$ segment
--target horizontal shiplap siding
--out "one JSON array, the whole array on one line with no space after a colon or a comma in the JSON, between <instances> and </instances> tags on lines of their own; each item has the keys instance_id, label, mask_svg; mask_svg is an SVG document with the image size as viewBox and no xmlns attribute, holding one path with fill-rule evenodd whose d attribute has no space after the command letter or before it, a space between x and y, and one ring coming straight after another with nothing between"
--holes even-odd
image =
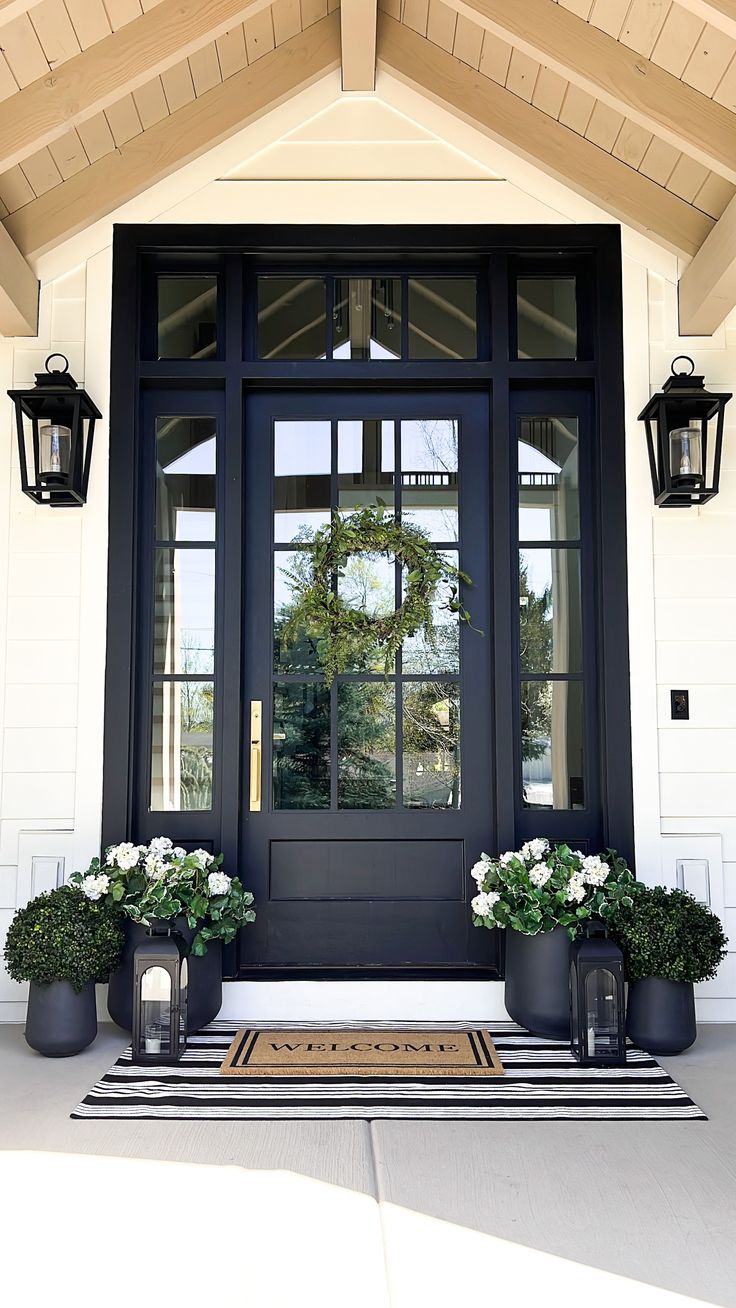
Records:
<instances>
[{"instance_id":1,"label":"horizontal shiplap siding","mask_svg":"<svg viewBox=\"0 0 736 1308\"><path fill-rule=\"evenodd\" d=\"M653 510L654 571L657 697L661 828L664 835L720 836L723 864L724 927L730 939L730 954L716 981L700 989L706 1000L736 995L736 399L727 407L721 493L701 510ZM684 338L677 336L676 286L651 271L648 277L650 309L650 380L652 394L663 385L672 359L683 352L692 356L709 389L736 392L736 318L734 314L713 338ZM688 689L690 701L690 720L675 723L670 716L670 691Z\"/></svg>"}]
</instances>

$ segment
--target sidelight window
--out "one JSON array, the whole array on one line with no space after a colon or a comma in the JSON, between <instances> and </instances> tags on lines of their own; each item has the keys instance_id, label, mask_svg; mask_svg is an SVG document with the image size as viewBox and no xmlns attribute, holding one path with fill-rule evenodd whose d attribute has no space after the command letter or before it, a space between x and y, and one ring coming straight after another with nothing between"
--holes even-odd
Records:
<instances>
[{"instance_id":1,"label":"sidelight window","mask_svg":"<svg viewBox=\"0 0 736 1308\"><path fill-rule=\"evenodd\" d=\"M530 809L569 809L586 807L583 714L583 644L579 483L579 422L575 416L520 416L517 423L517 501L519 544L518 569L520 708L523 807Z\"/></svg>"},{"instance_id":2,"label":"sidelight window","mask_svg":"<svg viewBox=\"0 0 736 1308\"><path fill-rule=\"evenodd\" d=\"M155 429L156 477L152 673L152 716L150 809L154 810L204 810L211 809L214 753L216 426L213 417L158 416Z\"/></svg>"}]
</instances>

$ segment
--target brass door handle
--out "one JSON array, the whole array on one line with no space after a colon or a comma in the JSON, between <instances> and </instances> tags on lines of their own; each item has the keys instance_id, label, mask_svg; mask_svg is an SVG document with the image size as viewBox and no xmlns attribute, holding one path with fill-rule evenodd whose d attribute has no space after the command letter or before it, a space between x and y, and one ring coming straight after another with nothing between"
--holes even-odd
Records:
<instances>
[{"instance_id":1,"label":"brass door handle","mask_svg":"<svg viewBox=\"0 0 736 1308\"><path fill-rule=\"evenodd\" d=\"M261 811L262 797L262 701L252 700L250 706L250 770L249 793L249 807L251 812Z\"/></svg>"}]
</instances>

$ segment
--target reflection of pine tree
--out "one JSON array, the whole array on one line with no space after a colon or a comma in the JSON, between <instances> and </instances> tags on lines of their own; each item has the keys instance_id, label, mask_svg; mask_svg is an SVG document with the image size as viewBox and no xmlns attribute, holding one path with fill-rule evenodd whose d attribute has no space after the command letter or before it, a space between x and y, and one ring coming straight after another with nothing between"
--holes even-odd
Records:
<instances>
[{"instance_id":1,"label":"reflection of pine tree","mask_svg":"<svg viewBox=\"0 0 736 1308\"><path fill-rule=\"evenodd\" d=\"M430 776L416 785L416 801L423 807L433 804L455 808L459 806L460 724L458 683L428 682L405 682L403 689L403 740L405 765L411 755L421 767L423 779L425 764ZM415 788L408 773L407 782L411 790ZM410 803L411 799L408 793L405 801Z\"/></svg>"},{"instance_id":2,"label":"reflection of pine tree","mask_svg":"<svg viewBox=\"0 0 736 1308\"><path fill-rule=\"evenodd\" d=\"M529 588L527 563L520 557L519 570L520 635L521 668L541 672L550 672L552 665L552 593L548 586L539 595ZM550 682L530 683L526 682L522 699L522 758L528 761L542 757L548 747L550 728Z\"/></svg>"}]
</instances>

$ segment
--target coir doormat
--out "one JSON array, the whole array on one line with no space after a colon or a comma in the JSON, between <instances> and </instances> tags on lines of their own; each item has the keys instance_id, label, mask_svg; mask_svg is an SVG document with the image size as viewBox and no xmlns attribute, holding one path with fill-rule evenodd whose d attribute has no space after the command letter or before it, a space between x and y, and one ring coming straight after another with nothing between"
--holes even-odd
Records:
<instances>
[{"instance_id":1,"label":"coir doormat","mask_svg":"<svg viewBox=\"0 0 736 1308\"><path fill-rule=\"evenodd\" d=\"M220 1069L221 1075L258 1077L396 1077L432 1080L436 1078L499 1076L504 1073L489 1032L481 1029L463 1030L309 1030L281 1030L243 1029L238 1032Z\"/></svg>"},{"instance_id":2,"label":"coir doormat","mask_svg":"<svg viewBox=\"0 0 736 1308\"><path fill-rule=\"evenodd\" d=\"M317 1067L306 1074L221 1075L221 1068L243 1024L218 1020L190 1039L179 1064L135 1066L129 1046L71 1114L76 1119L133 1119L227 1121L279 1120L398 1119L500 1121L704 1121L706 1115L650 1054L629 1046L627 1066L615 1068L582 1068L575 1062L567 1043L537 1038L509 1021L488 1027L505 1075L388 1075L379 1067L369 1075L327 1075ZM364 1032L365 1023L290 1024L302 1042L319 1044L326 1032L336 1044L345 1032ZM396 1043L399 1032L390 1024L372 1023L371 1035L376 1041ZM455 1044L470 1024L443 1022L431 1030L451 1032ZM411 1029L405 1022L401 1034L410 1029L414 1044L429 1028L425 1022Z\"/></svg>"}]
</instances>

